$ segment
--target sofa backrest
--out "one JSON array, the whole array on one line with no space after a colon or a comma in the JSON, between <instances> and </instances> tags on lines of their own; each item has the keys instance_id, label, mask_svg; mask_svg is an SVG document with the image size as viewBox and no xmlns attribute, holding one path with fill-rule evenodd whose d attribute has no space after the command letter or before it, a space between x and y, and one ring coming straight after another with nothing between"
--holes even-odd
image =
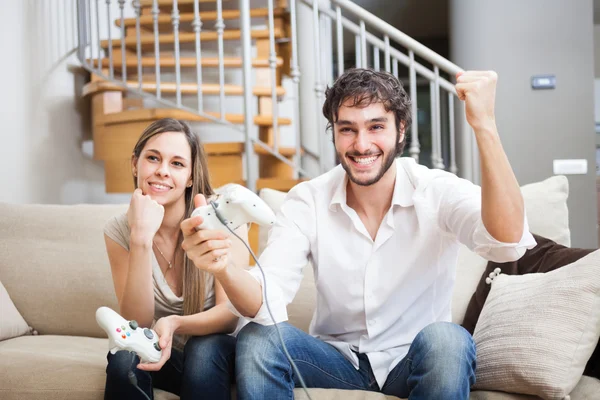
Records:
<instances>
[{"instance_id":1,"label":"sofa backrest","mask_svg":"<svg viewBox=\"0 0 600 400\"><path fill-rule=\"evenodd\" d=\"M118 310L103 235L104 224L112 216L126 211L128 205L17 205L0 203L0 280L4 285L15 305L29 325L42 334L59 334L104 337L104 333L95 322L95 312L98 307L105 306ZM567 207L568 181L562 175L522 187L531 231L566 245L570 244ZM456 283L452 309L454 322L461 323L468 303L486 266L485 260L464 248L459 253ZM315 308L316 294L311 266L307 265L302 283L293 303L288 306L289 322L307 331ZM259 195L277 212L285 197L285 193L263 188ZM264 247L268 232L261 229L259 249Z\"/></svg>"},{"instance_id":2,"label":"sofa backrest","mask_svg":"<svg viewBox=\"0 0 600 400\"><path fill-rule=\"evenodd\" d=\"M41 334L74 335L104 337L105 333L96 323L95 312L98 307L106 306L119 310L113 287L109 263L106 253L103 234L104 223L112 216L123 212L127 209L127 205L24 205L0 204L0 279L25 321Z\"/></svg>"}]
</instances>

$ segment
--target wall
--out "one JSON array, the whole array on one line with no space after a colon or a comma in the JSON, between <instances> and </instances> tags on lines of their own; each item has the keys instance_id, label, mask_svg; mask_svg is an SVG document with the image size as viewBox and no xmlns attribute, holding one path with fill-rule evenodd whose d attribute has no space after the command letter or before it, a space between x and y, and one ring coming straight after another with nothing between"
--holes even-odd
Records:
<instances>
[{"instance_id":1,"label":"wall","mask_svg":"<svg viewBox=\"0 0 600 400\"><path fill-rule=\"evenodd\" d=\"M497 122L503 145L521 185L547 178L553 174L552 159L588 159L588 173L584 175L569 175L570 194L568 202L573 246L597 248L595 172L595 149L593 87L594 71L593 26L593 0L570 2L559 0L530 0L526 2L499 2L495 0L450 0L450 36L452 61L467 69L495 69L499 75L496 108ZM534 91L530 88L530 77L536 74L555 74L557 81L556 90Z\"/></svg>"},{"instance_id":2,"label":"wall","mask_svg":"<svg viewBox=\"0 0 600 400\"><path fill-rule=\"evenodd\" d=\"M6 189L0 193L0 201L20 203L50 203L63 204L86 203L119 203L128 201L129 195L108 195L104 193L103 163L91 159L88 109L89 105L86 100L81 98L80 92L86 78L73 51L77 42L75 0L36 0L22 1L0 0L3 20L0 30L0 54L6 55L11 62L0 63L0 76L6 77L0 105L0 123L3 128L0 167L5 172L2 181Z\"/></svg>"}]
</instances>

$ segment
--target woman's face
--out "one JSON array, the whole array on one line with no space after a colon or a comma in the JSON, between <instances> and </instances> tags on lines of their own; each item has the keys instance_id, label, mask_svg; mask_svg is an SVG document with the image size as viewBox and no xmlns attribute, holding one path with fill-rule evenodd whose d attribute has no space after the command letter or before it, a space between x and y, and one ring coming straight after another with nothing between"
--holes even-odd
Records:
<instances>
[{"instance_id":1,"label":"woman's face","mask_svg":"<svg viewBox=\"0 0 600 400\"><path fill-rule=\"evenodd\" d=\"M137 184L144 194L149 196L163 206L175 203L184 199L185 189L192 185L192 162L191 149L185 135L179 132L166 132L152 137L145 145L138 159L134 161L134 174L137 178Z\"/></svg>"}]
</instances>

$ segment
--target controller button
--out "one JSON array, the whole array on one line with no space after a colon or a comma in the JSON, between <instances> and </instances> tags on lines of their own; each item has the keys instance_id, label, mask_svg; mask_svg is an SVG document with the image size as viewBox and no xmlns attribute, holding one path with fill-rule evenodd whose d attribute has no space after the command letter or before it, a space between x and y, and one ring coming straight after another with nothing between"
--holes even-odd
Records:
<instances>
[{"instance_id":1,"label":"controller button","mask_svg":"<svg viewBox=\"0 0 600 400\"><path fill-rule=\"evenodd\" d=\"M137 321L133 320L132 319L129 323L129 327L130 325L131 329L136 330L138 328L138 324Z\"/></svg>"},{"instance_id":2,"label":"controller button","mask_svg":"<svg viewBox=\"0 0 600 400\"><path fill-rule=\"evenodd\" d=\"M154 343L154 347L157 351L161 351L161 348L158 342L156 342Z\"/></svg>"},{"instance_id":3,"label":"controller button","mask_svg":"<svg viewBox=\"0 0 600 400\"><path fill-rule=\"evenodd\" d=\"M126 330L126 328L124 325L122 326L121 327L122 330Z\"/></svg>"},{"instance_id":4,"label":"controller button","mask_svg":"<svg viewBox=\"0 0 600 400\"><path fill-rule=\"evenodd\" d=\"M124 339L126 339L126 335L123 334L122 337Z\"/></svg>"},{"instance_id":5,"label":"controller button","mask_svg":"<svg viewBox=\"0 0 600 400\"><path fill-rule=\"evenodd\" d=\"M117 332L121 332L121 329L119 328L116 329Z\"/></svg>"},{"instance_id":6,"label":"controller button","mask_svg":"<svg viewBox=\"0 0 600 400\"><path fill-rule=\"evenodd\" d=\"M144 334L147 338L151 340L154 336L151 330L146 328L145 328L143 332L144 332Z\"/></svg>"},{"instance_id":7,"label":"controller button","mask_svg":"<svg viewBox=\"0 0 600 400\"><path fill-rule=\"evenodd\" d=\"M128 333L127 331L126 336L128 336L129 338L130 334L129 331Z\"/></svg>"}]
</instances>

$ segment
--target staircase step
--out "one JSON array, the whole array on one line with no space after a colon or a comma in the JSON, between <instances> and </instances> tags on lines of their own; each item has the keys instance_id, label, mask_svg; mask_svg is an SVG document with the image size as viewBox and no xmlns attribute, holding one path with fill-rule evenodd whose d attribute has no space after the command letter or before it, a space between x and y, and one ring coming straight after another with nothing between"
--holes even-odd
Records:
<instances>
[{"instance_id":1,"label":"staircase step","mask_svg":"<svg viewBox=\"0 0 600 400\"><path fill-rule=\"evenodd\" d=\"M299 183L307 179L292 179L270 178L259 178L256 182L256 187L257 191L261 190L265 188L268 188L285 192L289 191L293 187Z\"/></svg>"},{"instance_id":2,"label":"staircase step","mask_svg":"<svg viewBox=\"0 0 600 400\"><path fill-rule=\"evenodd\" d=\"M94 93L105 91L125 91L124 87L108 81L92 81L85 85L81 94L84 96ZM225 84L224 89L225 95L232 96L240 96L244 94L243 87L238 85ZM203 95L220 95L220 84L202 84L201 86ZM195 94L199 91L196 83L180 83L180 90L182 94ZM176 94L176 84L172 82L161 82L160 86L162 94ZM253 88L253 95L258 97L271 96L271 87L257 86ZM142 81L142 91L153 93L157 91L157 82ZM138 89L139 85L137 81L127 81L128 88L133 89ZM278 97L282 96L286 93L283 87L276 87L276 93Z\"/></svg>"},{"instance_id":3,"label":"staircase step","mask_svg":"<svg viewBox=\"0 0 600 400\"><path fill-rule=\"evenodd\" d=\"M106 114L98 118L98 124L109 125L124 123L144 121L152 121L164 118L173 118L193 122L213 122L212 120L184 110L167 108L145 108L143 109L126 110L121 112ZM254 125L268 127L272 126L273 116L258 115L253 117ZM244 114L225 114L225 120L234 124L244 124ZM278 125L291 125L291 119L287 118L278 118ZM219 119L220 114L213 112L206 112L206 114Z\"/></svg>"},{"instance_id":4,"label":"staircase step","mask_svg":"<svg viewBox=\"0 0 600 400\"><path fill-rule=\"evenodd\" d=\"M284 147L280 146L278 149L279 154L280 154L285 157L290 157L295 156L296 152L296 148L294 147ZM261 145L255 144L254 146L254 150L256 154L261 155L272 155L269 151L265 150ZM301 149L301 154L303 153Z\"/></svg>"},{"instance_id":5,"label":"staircase step","mask_svg":"<svg viewBox=\"0 0 600 400\"><path fill-rule=\"evenodd\" d=\"M223 57L223 64L225 68L242 68L242 59L238 57ZM202 57L201 64L202 68L214 68L219 67L219 59L216 57ZM171 68L175 68L176 64L174 56L160 56L160 65L161 69ZM180 67L185 68L197 68L196 57L180 57ZM136 55L130 55L126 57L126 66L128 71L135 71L138 65L138 61ZM268 59L262 59L256 58L252 60L252 68L269 68L269 63ZM153 57L141 57L141 63L142 67L147 68L155 67L156 59ZM114 57L113 62L113 68L116 70L122 70L122 59L119 57ZM102 58L102 68L108 69L110 65L108 58ZM98 63L98 59L87 59L88 63L97 67ZM276 62L278 67L283 65L283 59L278 57Z\"/></svg>"},{"instance_id":6,"label":"staircase step","mask_svg":"<svg viewBox=\"0 0 600 400\"><path fill-rule=\"evenodd\" d=\"M168 26L169 32L172 28L172 20L171 15L165 14L158 15L159 33L166 26ZM217 21L217 11L203 11L199 13L200 19L203 23L206 21ZM239 19L240 17L240 10L222 10L222 16L224 20ZM253 18L268 17L268 9L265 8L250 9L250 17ZM140 18L140 26L142 27L149 26L152 30L154 22L153 15L142 15ZM189 23L193 22L195 16L193 12L191 13L181 13L179 23ZM125 27L136 29L136 18L127 18L124 23ZM279 8L275 8L273 14L275 18L284 16L287 13L285 9ZM116 24L119 28L121 26L120 19L116 20ZM172 7L172 2L169 3Z\"/></svg>"},{"instance_id":7,"label":"staircase step","mask_svg":"<svg viewBox=\"0 0 600 400\"><path fill-rule=\"evenodd\" d=\"M143 35L140 39L140 45L143 50L154 50L154 35ZM183 44L188 43L195 43L196 33L179 32L179 42ZM223 33L223 40L239 40L241 37L241 30L225 30ZM257 29L251 31L251 35L252 39L269 39L269 29ZM200 41L213 41L218 40L218 34L214 31L205 31L200 33ZM175 44L175 38L173 34L159 34L159 44ZM127 49L134 50L137 48L137 38L134 36L129 36L125 38L125 45ZM114 39L112 42L113 49L121 49L121 39ZM284 37L281 30L276 28L274 32L275 40ZM108 48L109 40L101 40L101 47L105 49Z\"/></svg>"},{"instance_id":8,"label":"staircase step","mask_svg":"<svg viewBox=\"0 0 600 400\"><path fill-rule=\"evenodd\" d=\"M178 7L193 7L194 1L196 0L178 0ZM158 0L157 3L159 7L172 7L174 1L170 0ZM140 3L141 8L153 8L153 0L141 0ZM199 3L216 3L217 0L199 0ZM226 2L231 0L221 0Z\"/></svg>"}]
</instances>

